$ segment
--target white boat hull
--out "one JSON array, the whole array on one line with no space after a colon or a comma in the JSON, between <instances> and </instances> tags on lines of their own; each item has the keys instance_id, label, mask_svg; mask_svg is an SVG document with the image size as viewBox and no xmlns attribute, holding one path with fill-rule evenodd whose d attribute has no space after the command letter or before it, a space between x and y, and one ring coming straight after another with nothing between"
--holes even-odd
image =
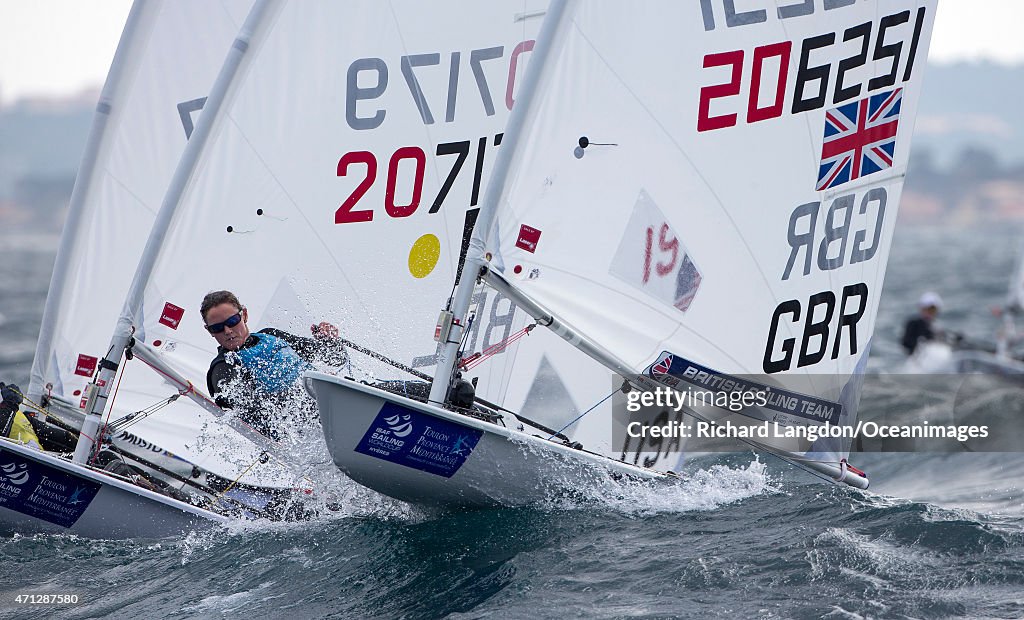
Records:
<instances>
[{"instance_id":1,"label":"white boat hull","mask_svg":"<svg viewBox=\"0 0 1024 620\"><path fill-rule=\"evenodd\" d=\"M418 505L451 508L473 508L529 505L579 490L587 485L622 477L643 480L667 480L665 475L579 450L520 430L517 422L509 428L414 401L364 384L318 372L304 373L305 388L317 399L326 442L335 464L356 482L394 498Z\"/></svg>"},{"instance_id":2,"label":"white boat hull","mask_svg":"<svg viewBox=\"0 0 1024 620\"><path fill-rule=\"evenodd\" d=\"M116 478L27 447L9 442L0 442L0 527L22 533L51 532L65 532L91 538L117 539L162 537L174 535L226 521L225 517L147 490Z\"/></svg>"},{"instance_id":3,"label":"white boat hull","mask_svg":"<svg viewBox=\"0 0 1024 620\"><path fill-rule=\"evenodd\" d=\"M966 349L958 350L943 342L925 342L920 344L914 354L908 358L901 369L904 374L964 374L977 373L1010 376L1024 376L1024 362L1005 356L997 355L986 351Z\"/></svg>"},{"instance_id":4,"label":"white boat hull","mask_svg":"<svg viewBox=\"0 0 1024 620\"><path fill-rule=\"evenodd\" d=\"M1018 380L1024 380L1024 362L1019 361L1008 357L996 355L982 351L959 351L955 356L957 371L961 373L979 373L1014 377Z\"/></svg>"}]
</instances>

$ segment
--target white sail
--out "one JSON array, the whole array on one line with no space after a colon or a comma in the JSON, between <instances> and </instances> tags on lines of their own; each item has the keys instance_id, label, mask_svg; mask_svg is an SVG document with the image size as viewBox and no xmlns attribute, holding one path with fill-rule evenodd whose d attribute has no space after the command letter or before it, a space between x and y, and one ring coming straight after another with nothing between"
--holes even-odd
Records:
<instances>
[{"instance_id":1,"label":"white sail","mask_svg":"<svg viewBox=\"0 0 1024 620\"><path fill-rule=\"evenodd\" d=\"M1013 347L1021 340L1016 323L1016 317L1024 311L1024 247L1018 255L1014 271L1009 282L1007 297L1002 312L1002 323L996 332L996 357L1002 358L1001 362L1006 363L1012 356Z\"/></svg>"},{"instance_id":2,"label":"white sail","mask_svg":"<svg viewBox=\"0 0 1024 620\"><path fill-rule=\"evenodd\" d=\"M455 279L467 222L484 184L543 14L544 3L453 3L437 6L414 2L306 3L258 3L261 16L216 114L202 118L208 137L195 161L178 164L183 186L166 230L153 232L163 237L140 299L130 300L127 307L137 338L153 346L167 365L201 386L217 345L205 330L197 307L210 290L230 289L247 305L251 329L273 327L309 337L311 324L325 319L339 326L343 337L428 373L435 362L434 323ZM492 293L479 311L466 351L478 351L512 334L528 318ZM509 353L503 353L478 373L498 396L508 383ZM352 352L359 376L410 377ZM120 389L149 394L162 383L153 373L132 373Z\"/></svg>"},{"instance_id":3,"label":"white sail","mask_svg":"<svg viewBox=\"0 0 1024 620\"><path fill-rule=\"evenodd\" d=\"M106 350L108 334L123 304L132 273L124 267L137 261L168 182L227 49L251 5L251 0L216 2L189 0L181 2L140 2L134 6L98 106L95 128L76 185L60 249L58 264L53 276L31 379L31 394L45 394L48 383L57 394L70 397L87 384L96 360Z\"/></svg>"},{"instance_id":4,"label":"white sail","mask_svg":"<svg viewBox=\"0 0 1024 620\"><path fill-rule=\"evenodd\" d=\"M119 316L131 281L132 267L138 260L168 182L202 108L208 92L233 39L253 3L249 0L139 1L133 6L97 108L96 118L74 190L45 309L28 393L35 399L47 393L84 407L84 392L109 344L109 332ZM130 427L130 442L142 447L154 444L224 473L233 469L212 453L200 454L188 447L208 417L182 399L170 415L160 414ZM157 390L133 395L129 387L117 401L119 415L147 407L176 391L164 383Z\"/></svg>"},{"instance_id":5,"label":"white sail","mask_svg":"<svg viewBox=\"0 0 1024 620\"><path fill-rule=\"evenodd\" d=\"M713 406L693 409L716 421L757 418L791 426L852 423L856 418L859 377L867 357L903 183L935 7L935 1L758 3L704 2L571 3L569 24L555 37L553 56L542 72L498 207L496 254L513 289L610 356L620 368L687 391L734 384L770 391L767 405L746 407L741 414ZM767 441L760 443L776 451L839 463L851 440Z\"/></svg>"},{"instance_id":6,"label":"white sail","mask_svg":"<svg viewBox=\"0 0 1024 620\"><path fill-rule=\"evenodd\" d=\"M1011 312L1018 313L1024 311L1024 246L1022 246L1017 258L1016 265L1013 274L1009 283L1009 287L1006 306Z\"/></svg>"}]
</instances>

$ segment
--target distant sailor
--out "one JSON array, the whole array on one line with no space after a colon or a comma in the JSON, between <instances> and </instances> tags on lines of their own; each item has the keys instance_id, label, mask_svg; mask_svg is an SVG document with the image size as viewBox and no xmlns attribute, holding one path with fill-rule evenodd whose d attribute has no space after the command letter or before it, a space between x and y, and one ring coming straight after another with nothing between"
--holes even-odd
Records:
<instances>
[{"instance_id":1,"label":"distant sailor","mask_svg":"<svg viewBox=\"0 0 1024 620\"><path fill-rule=\"evenodd\" d=\"M337 327L325 322L312 327L313 338L300 337L278 329L266 328L252 334L247 325L247 310L233 293L223 290L209 293L203 299L200 310L207 330L218 343L218 353L207 372L207 387L219 406L240 410L240 417L259 431L274 437L277 420L272 411L291 399L292 412L306 419L315 416L315 408L297 386L302 371L312 368L314 360L338 367L346 363L347 355L339 339Z\"/></svg>"},{"instance_id":2,"label":"distant sailor","mask_svg":"<svg viewBox=\"0 0 1024 620\"><path fill-rule=\"evenodd\" d=\"M39 417L34 412L19 410L24 398L20 389L16 384L5 384L0 381L0 435L38 449L64 452L73 451L78 438L71 433L46 422L43 417Z\"/></svg>"},{"instance_id":3,"label":"distant sailor","mask_svg":"<svg viewBox=\"0 0 1024 620\"><path fill-rule=\"evenodd\" d=\"M918 302L919 314L907 320L901 342L904 349L908 355L913 354L921 340L930 341L935 340L940 334L934 326L934 322L942 307L942 299L937 293L929 291L922 295Z\"/></svg>"},{"instance_id":4,"label":"distant sailor","mask_svg":"<svg viewBox=\"0 0 1024 620\"><path fill-rule=\"evenodd\" d=\"M6 437L41 450L42 446L29 419L19 409L23 401L19 387L13 384L7 385L0 383L0 429L0 436Z\"/></svg>"}]
</instances>

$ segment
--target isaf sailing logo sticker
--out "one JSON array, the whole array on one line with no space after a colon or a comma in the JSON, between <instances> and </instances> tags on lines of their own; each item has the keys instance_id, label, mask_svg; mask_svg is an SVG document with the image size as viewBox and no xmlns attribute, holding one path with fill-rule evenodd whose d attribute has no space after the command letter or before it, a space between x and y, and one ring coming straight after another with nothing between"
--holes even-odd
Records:
<instances>
[{"instance_id":1,"label":"isaf sailing logo sticker","mask_svg":"<svg viewBox=\"0 0 1024 620\"><path fill-rule=\"evenodd\" d=\"M470 456L483 435L483 431L391 403L385 403L356 447L355 452L413 469L448 478L455 474Z\"/></svg>"},{"instance_id":2,"label":"isaf sailing logo sticker","mask_svg":"<svg viewBox=\"0 0 1024 620\"><path fill-rule=\"evenodd\" d=\"M18 465L14 463L8 463L0 467L0 471L2 471L5 479L12 484L19 486L26 483L29 478L29 473L25 464Z\"/></svg>"},{"instance_id":3,"label":"isaf sailing logo sticker","mask_svg":"<svg viewBox=\"0 0 1024 620\"><path fill-rule=\"evenodd\" d=\"M406 437L412 432L413 428L409 415L401 415L397 414L386 418L384 420L392 434L398 437Z\"/></svg>"}]
</instances>

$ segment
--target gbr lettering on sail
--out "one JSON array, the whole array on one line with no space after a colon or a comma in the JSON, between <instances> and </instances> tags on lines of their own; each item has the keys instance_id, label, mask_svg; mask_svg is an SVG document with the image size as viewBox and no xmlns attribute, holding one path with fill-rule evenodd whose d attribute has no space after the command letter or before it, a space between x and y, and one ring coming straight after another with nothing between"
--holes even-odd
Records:
<instances>
[{"instance_id":1,"label":"gbr lettering on sail","mask_svg":"<svg viewBox=\"0 0 1024 620\"><path fill-rule=\"evenodd\" d=\"M790 212L785 235L786 259L775 267L782 292L804 280L805 295L779 302L768 320L762 365L766 374L816 366L819 362L862 354L874 320L869 296L876 293L884 265L871 264L884 259L886 216L894 217L897 196L890 196L900 108L905 88L914 77L919 45L930 8L906 2L877 3L877 10L866 11L853 0L795 0L783 4L761 0L699 0L704 31L729 34L772 28L772 32L790 32L777 26L801 21L819 24L818 31L801 30L800 37L759 37L747 48L710 50L702 59L705 78L700 89L696 123L698 133L728 132L742 127L802 116L813 132L824 125L817 180L813 183L818 199L771 206ZM811 288L810 282L820 282L829 288Z\"/></svg>"}]
</instances>

